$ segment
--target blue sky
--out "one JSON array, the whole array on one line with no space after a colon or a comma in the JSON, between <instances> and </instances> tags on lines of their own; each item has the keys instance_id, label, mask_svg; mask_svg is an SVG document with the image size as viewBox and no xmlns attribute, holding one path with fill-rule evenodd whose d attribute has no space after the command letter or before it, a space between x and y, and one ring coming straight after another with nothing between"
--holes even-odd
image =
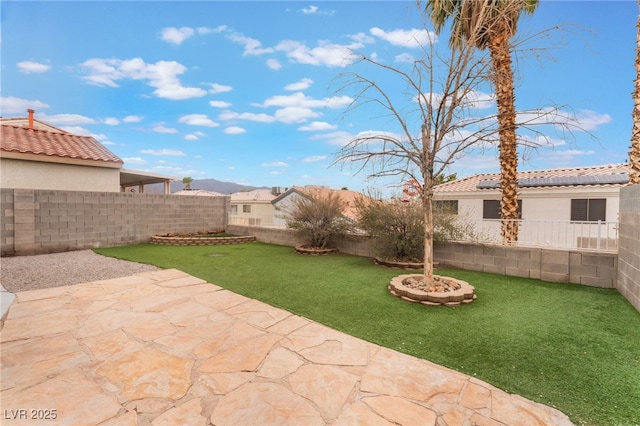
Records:
<instances>
[{"instance_id":1,"label":"blue sky","mask_svg":"<svg viewBox=\"0 0 640 426\"><path fill-rule=\"evenodd\" d=\"M351 168L330 167L338 150L353 137L368 131L392 130L393 122L364 106L346 115L345 110L354 95L337 91L336 76L358 69L349 60L352 51L374 56L383 63L402 67L401 59L422 54L415 40L426 40L424 28L414 2L359 1L309 2L287 1L104 2L82 1L55 2L1 1L1 112L3 117L26 116L26 108L36 109L36 118L76 133L92 135L125 161L126 168L195 179L210 178L258 186L324 185L359 190L386 185L393 181L365 181L365 175L353 175ZM564 29L526 46L548 48L548 55L523 55L518 59L516 97L518 110L564 105L576 114L580 128L569 137L557 133L548 125L546 144L520 163L521 170L618 163L626 161L630 138L636 33L637 3L632 1L541 1L536 13L519 21L520 38L560 24ZM498 170L496 150L491 147L459 159L449 170L461 176ZM382 73L371 76L392 90L398 84ZM441 34L434 45L446 50L447 33ZM479 95L491 97L489 88Z\"/></svg>"}]
</instances>

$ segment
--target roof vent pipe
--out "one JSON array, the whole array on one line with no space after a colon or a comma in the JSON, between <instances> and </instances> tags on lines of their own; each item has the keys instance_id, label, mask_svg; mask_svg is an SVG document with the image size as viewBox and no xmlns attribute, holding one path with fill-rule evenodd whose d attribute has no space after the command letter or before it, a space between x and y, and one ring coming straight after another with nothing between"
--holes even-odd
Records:
<instances>
[{"instance_id":1,"label":"roof vent pipe","mask_svg":"<svg viewBox=\"0 0 640 426\"><path fill-rule=\"evenodd\" d=\"M34 127L34 111L33 109L29 109L27 110L28 114L28 127L29 129L33 129Z\"/></svg>"}]
</instances>

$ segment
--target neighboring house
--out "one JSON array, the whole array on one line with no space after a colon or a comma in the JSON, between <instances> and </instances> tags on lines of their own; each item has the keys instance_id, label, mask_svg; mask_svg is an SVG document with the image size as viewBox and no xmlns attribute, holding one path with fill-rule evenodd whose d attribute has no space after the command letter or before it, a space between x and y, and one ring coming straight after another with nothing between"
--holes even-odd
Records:
<instances>
[{"instance_id":1,"label":"neighboring house","mask_svg":"<svg viewBox=\"0 0 640 426\"><path fill-rule=\"evenodd\" d=\"M579 238L592 238L596 232L604 232L602 226L606 226L607 240L616 239L620 187L628 183L628 165L624 164L609 165L530 171L521 171L517 173L519 185L519 202L521 206L521 219L525 222L540 224L536 233L545 235L538 236L538 243L553 245L554 240L563 239L571 240L568 245L581 245ZM500 203L499 174L480 174L438 185L434 189L435 206L444 208L468 219L475 224L485 224L479 228L484 232L499 233ZM522 224L519 239L534 237L525 235L526 230ZM598 221L602 222L599 229L594 226Z\"/></svg>"},{"instance_id":2,"label":"neighboring house","mask_svg":"<svg viewBox=\"0 0 640 426\"><path fill-rule=\"evenodd\" d=\"M216 197L227 196L224 194L213 191L204 190L198 189L182 189L184 190L177 191L171 194L176 195L201 196L205 196Z\"/></svg>"},{"instance_id":3,"label":"neighboring house","mask_svg":"<svg viewBox=\"0 0 640 426\"><path fill-rule=\"evenodd\" d=\"M117 156L92 137L73 134L35 119L33 110L28 110L28 118L0 118L0 167L2 171L0 178L0 187L5 188L40 189L107 192L118 192L134 186L142 193L145 184L165 182L165 192L168 193L168 185L172 177L137 171L122 169L123 161Z\"/></svg>"},{"instance_id":4,"label":"neighboring house","mask_svg":"<svg viewBox=\"0 0 640 426\"><path fill-rule=\"evenodd\" d=\"M287 213L294 206L295 200L299 197L325 197L330 193L336 193L345 204L345 207L342 213L347 218L355 222L357 219L357 214L355 206L355 201L357 197L363 197L361 193L345 189L341 190L330 189L326 187L309 185L302 187L292 187L273 199L272 203L277 213L274 220L274 224L278 226L286 226L286 217Z\"/></svg>"},{"instance_id":5,"label":"neighboring house","mask_svg":"<svg viewBox=\"0 0 640 426\"><path fill-rule=\"evenodd\" d=\"M275 210L272 202L276 197L276 188L271 190L267 189L261 189L232 193L230 203L229 224L241 225L260 226L270 227L274 225L274 216Z\"/></svg>"}]
</instances>

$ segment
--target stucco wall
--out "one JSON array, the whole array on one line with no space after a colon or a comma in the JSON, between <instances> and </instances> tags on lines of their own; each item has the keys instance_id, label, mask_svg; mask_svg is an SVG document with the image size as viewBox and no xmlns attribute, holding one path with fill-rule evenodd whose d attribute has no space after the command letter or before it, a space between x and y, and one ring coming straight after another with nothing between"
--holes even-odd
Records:
<instances>
[{"instance_id":1,"label":"stucco wall","mask_svg":"<svg viewBox=\"0 0 640 426\"><path fill-rule=\"evenodd\" d=\"M147 242L152 235L171 232L196 232L226 227L226 220L230 197L208 197L108 192L59 191L3 188L0 193L2 204L0 219L2 228L1 239L1 255L23 255L49 253L108 246L114 246Z\"/></svg>"},{"instance_id":2,"label":"stucco wall","mask_svg":"<svg viewBox=\"0 0 640 426\"><path fill-rule=\"evenodd\" d=\"M2 170L0 177L0 188L15 188L55 190L62 188L74 191L120 192L120 168L91 167L87 166L19 160L6 158L1 158L0 163Z\"/></svg>"},{"instance_id":3,"label":"stucco wall","mask_svg":"<svg viewBox=\"0 0 640 426\"><path fill-rule=\"evenodd\" d=\"M637 309L640 311L640 185L635 185L626 187L621 190L620 205L620 213L618 277L616 287L621 294Z\"/></svg>"}]
</instances>

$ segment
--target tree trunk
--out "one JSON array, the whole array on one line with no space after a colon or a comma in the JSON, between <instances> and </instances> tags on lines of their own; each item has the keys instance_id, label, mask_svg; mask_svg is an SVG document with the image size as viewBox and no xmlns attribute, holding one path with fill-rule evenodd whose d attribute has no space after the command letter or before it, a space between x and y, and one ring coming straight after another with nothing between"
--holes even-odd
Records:
<instances>
[{"instance_id":1,"label":"tree trunk","mask_svg":"<svg viewBox=\"0 0 640 426\"><path fill-rule=\"evenodd\" d=\"M429 285L433 283L433 222L432 198L433 194L432 185L427 187L428 183L425 178L425 183L423 187L422 200L423 204L425 233L424 234L424 283Z\"/></svg>"},{"instance_id":2,"label":"tree trunk","mask_svg":"<svg viewBox=\"0 0 640 426\"><path fill-rule=\"evenodd\" d=\"M499 140L500 183L501 193L501 232L503 244L511 244L517 242L518 236L518 225L517 220L519 215L518 202L517 164L518 160L516 134L516 114L513 75L510 52L511 54L508 32L503 31L491 38L488 45L491 56L498 111Z\"/></svg>"},{"instance_id":3,"label":"tree trunk","mask_svg":"<svg viewBox=\"0 0 640 426\"><path fill-rule=\"evenodd\" d=\"M631 142L631 148L629 154L629 184L640 184L640 13L639 15L637 25L637 38L635 66L636 70L634 97L633 124ZM638 6L640 10L640 0L638 0Z\"/></svg>"}]
</instances>

